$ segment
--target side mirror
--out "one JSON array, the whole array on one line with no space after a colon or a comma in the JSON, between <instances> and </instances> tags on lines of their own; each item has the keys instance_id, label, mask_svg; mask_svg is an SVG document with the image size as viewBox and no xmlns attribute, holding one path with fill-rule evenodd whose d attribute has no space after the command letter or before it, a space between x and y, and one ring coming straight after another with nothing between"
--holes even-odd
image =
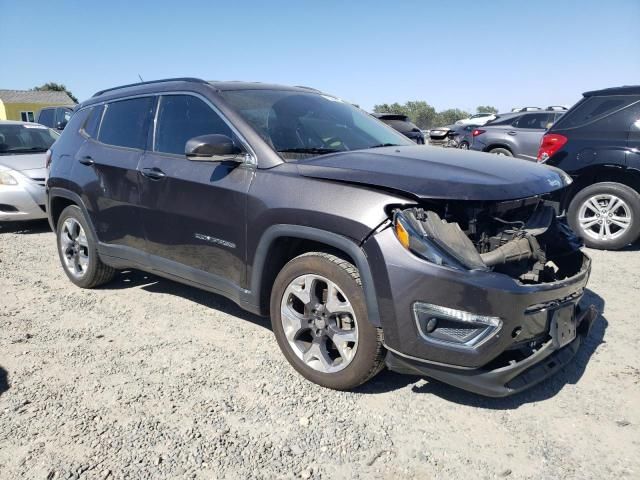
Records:
<instances>
[{"instance_id":1,"label":"side mirror","mask_svg":"<svg viewBox=\"0 0 640 480\"><path fill-rule=\"evenodd\" d=\"M225 135L215 134L209 134L192 138L186 142L185 149L185 155L189 160L200 161L215 161L228 160L240 162L243 160L240 156L242 149L235 145L231 138Z\"/></svg>"},{"instance_id":2,"label":"side mirror","mask_svg":"<svg viewBox=\"0 0 640 480\"><path fill-rule=\"evenodd\" d=\"M61 122L57 122L56 127L57 130L62 130L66 127L67 123L67 121L59 121Z\"/></svg>"}]
</instances>

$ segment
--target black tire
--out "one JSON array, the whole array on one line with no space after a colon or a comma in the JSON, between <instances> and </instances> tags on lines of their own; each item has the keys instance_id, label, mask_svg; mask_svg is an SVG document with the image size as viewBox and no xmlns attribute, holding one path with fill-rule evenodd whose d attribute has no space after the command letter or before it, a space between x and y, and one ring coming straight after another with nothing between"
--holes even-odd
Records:
<instances>
[{"instance_id":1,"label":"black tire","mask_svg":"<svg viewBox=\"0 0 640 480\"><path fill-rule=\"evenodd\" d=\"M366 304L358 270L351 263L332 254L321 252L309 252L294 258L285 265L276 278L272 292L270 304L272 328L279 346L289 363L305 378L319 385L336 390L350 390L368 381L383 369L385 353L382 331L374 326L368 321ZM333 282L342 290L354 309L358 332L358 343L355 355L349 364L340 371L331 373L321 372L310 367L296 355L286 337L281 316L281 303L286 289L293 280L305 274L314 274L323 276Z\"/></svg>"},{"instance_id":2,"label":"black tire","mask_svg":"<svg viewBox=\"0 0 640 480\"><path fill-rule=\"evenodd\" d=\"M512 152L506 148L498 147L490 150L489 149L489 153L506 156L510 157L514 156Z\"/></svg>"},{"instance_id":3,"label":"black tire","mask_svg":"<svg viewBox=\"0 0 640 480\"><path fill-rule=\"evenodd\" d=\"M116 273L116 270L106 265L100 259L96 247L97 243L80 208L74 205L70 205L64 209L59 218L56 227L56 233L58 253L62 267L69 280L77 286L83 288L93 288L111 281ZM63 256L63 251L61 237L62 230L66 220L73 219L78 222L84 231L87 241L88 259L88 264L84 273L80 276L74 276L69 269Z\"/></svg>"},{"instance_id":4,"label":"black tire","mask_svg":"<svg viewBox=\"0 0 640 480\"><path fill-rule=\"evenodd\" d=\"M583 238L585 245L591 248L606 250L616 250L624 247L636 241L640 235L640 194L633 189L623 184L612 182L601 182L587 187L579 191L570 203L567 214L569 224L576 233ZM613 195L624 201L628 208L630 215L630 223L627 229L623 234L616 238L608 239L602 239L594 238L580 225L579 218L580 212L583 206L588 200L597 195Z\"/></svg>"},{"instance_id":5,"label":"black tire","mask_svg":"<svg viewBox=\"0 0 640 480\"><path fill-rule=\"evenodd\" d=\"M465 141L463 141L459 146L459 148L465 150L469 150L469 143Z\"/></svg>"}]
</instances>

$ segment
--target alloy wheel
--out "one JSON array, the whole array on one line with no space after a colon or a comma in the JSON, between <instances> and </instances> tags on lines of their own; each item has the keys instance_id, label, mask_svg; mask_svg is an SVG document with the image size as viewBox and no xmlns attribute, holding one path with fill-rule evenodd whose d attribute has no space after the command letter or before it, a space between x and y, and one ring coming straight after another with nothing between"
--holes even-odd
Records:
<instances>
[{"instance_id":1,"label":"alloy wheel","mask_svg":"<svg viewBox=\"0 0 640 480\"><path fill-rule=\"evenodd\" d=\"M320 275L306 274L296 278L286 287L281 303L281 320L286 338L295 355L312 369L324 373L334 373L342 370L348 366L355 356L358 344L358 327L353 306L343 292L334 282Z\"/></svg>"},{"instance_id":2,"label":"alloy wheel","mask_svg":"<svg viewBox=\"0 0 640 480\"><path fill-rule=\"evenodd\" d=\"M615 195L609 194L600 194L589 197L581 206L578 215L579 224L585 235L597 240L612 240L617 238L624 234L630 227L632 219L631 214L631 210L624 200Z\"/></svg>"},{"instance_id":3,"label":"alloy wheel","mask_svg":"<svg viewBox=\"0 0 640 480\"><path fill-rule=\"evenodd\" d=\"M65 266L68 272L76 278L82 278L86 273L89 266L89 250L87 238L84 229L76 219L72 218L66 218L60 231L60 247Z\"/></svg>"}]
</instances>

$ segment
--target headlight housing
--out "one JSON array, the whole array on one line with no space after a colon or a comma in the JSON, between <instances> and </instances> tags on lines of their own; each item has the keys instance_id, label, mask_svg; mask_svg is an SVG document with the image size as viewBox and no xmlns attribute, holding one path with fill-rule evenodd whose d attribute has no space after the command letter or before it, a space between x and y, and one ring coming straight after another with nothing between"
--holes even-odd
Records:
<instances>
[{"instance_id":1,"label":"headlight housing","mask_svg":"<svg viewBox=\"0 0 640 480\"><path fill-rule=\"evenodd\" d=\"M17 180L10 174L8 172L0 170L0 185L2 185L13 186L18 184Z\"/></svg>"},{"instance_id":2,"label":"headlight housing","mask_svg":"<svg viewBox=\"0 0 640 480\"><path fill-rule=\"evenodd\" d=\"M393 218L393 226L396 237L402 246L409 251L421 258L437 265L443 265L462 270L467 270L459 261L441 249L433 242L429 238L421 225L404 215L401 210L395 210Z\"/></svg>"}]
</instances>

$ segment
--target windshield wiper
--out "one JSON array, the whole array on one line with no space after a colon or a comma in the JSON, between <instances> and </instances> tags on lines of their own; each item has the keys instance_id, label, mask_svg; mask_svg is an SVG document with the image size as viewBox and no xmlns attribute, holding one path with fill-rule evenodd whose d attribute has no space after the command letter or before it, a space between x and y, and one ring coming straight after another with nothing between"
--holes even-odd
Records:
<instances>
[{"instance_id":1,"label":"windshield wiper","mask_svg":"<svg viewBox=\"0 0 640 480\"><path fill-rule=\"evenodd\" d=\"M28 148L19 148L6 150L5 153L23 153L30 152L28 153L35 152L46 152L47 150L46 148L40 147L32 147Z\"/></svg>"},{"instance_id":2,"label":"windshield wiper","mask_svg":"<svg viewBox=\"0 0 640 480\"><path fill-rule=\"evenodd\" d=\"M324 148L306 148L302 147L300 148L290 148L286 149L278 150L279 153L296 153L321 154L325 154L339 152L343 150Z\"/></svg>"},{"instance_id":3,"label":"windshield wiper","mask_svg":"<svg viewBox=\"0 0 640 480\"><path fill-rule=\"evenodd\" d=\"M390 143L385 143L376 145L373 146L367 147L368 149L386 147L390 147L399 146L401 145Z\"/></svg>"}]
</instances>

